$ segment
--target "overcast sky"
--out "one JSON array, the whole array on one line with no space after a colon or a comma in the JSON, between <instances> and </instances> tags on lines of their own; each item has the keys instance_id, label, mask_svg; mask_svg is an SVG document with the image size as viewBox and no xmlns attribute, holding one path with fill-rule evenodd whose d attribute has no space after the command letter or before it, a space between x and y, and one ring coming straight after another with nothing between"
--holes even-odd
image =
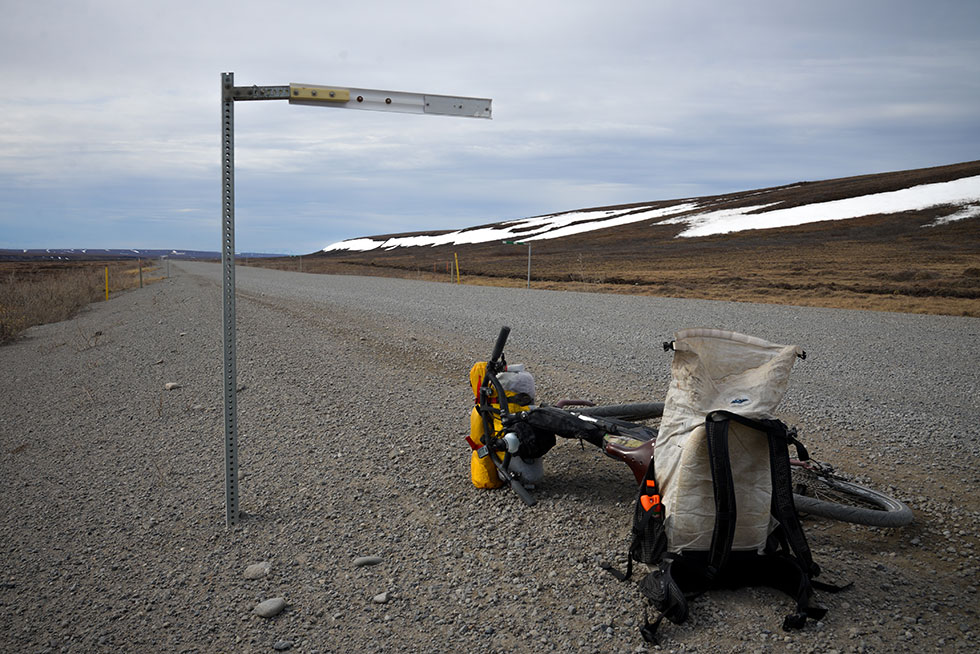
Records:
<instances>
[{"instance_id":1,"label":"overcast sky","mask_svg":"<svg viewBox=\"0 0 980 654\"><path fill-rule=\"evenodd\" d=\"M236 85L283 85L293 82L493 98L493 121L294 106L282 101L236 103L236 246L239 251L307 253L342 239L377 234L462 227L586 207L707 195L810 180L947 164L980 159L980 3L975 0L757 0L610 0L430 1L253 1L0 0L0 247L220 248L220 73L234 71Z\"/></svg>"}]
</instances>

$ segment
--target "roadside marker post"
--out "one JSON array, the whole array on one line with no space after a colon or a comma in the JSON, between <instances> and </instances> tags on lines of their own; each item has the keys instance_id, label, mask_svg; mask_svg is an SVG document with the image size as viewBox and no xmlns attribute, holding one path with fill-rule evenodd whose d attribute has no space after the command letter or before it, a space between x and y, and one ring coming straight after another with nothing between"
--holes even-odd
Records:
<instances>
[{"instance_id":1,"label":"roadside marker post","mask_svg":"<svg viewBox=\"0 0 980 654\"><path fill-rule=\"evenodd\" d=\"M524 241L502 241L503 244L520 245L527 245L528 249L527 276L527 289L530 289L531 271L531 243Z\"/></svg>"},{"instance_id":2,"label":"roadside marker post","mask_svg":"<svg viewBox=\"0 0 980 654\"><path fill-rule=\"evenodd\" d=\"M239 522L237 392L235 301L234 196L234 103L240 101L287 100L291 104L350 109L491 119L491 99L426 94L346 87L299 84L272 86L234 86L234 72L221 73L222 131L222 241L223 333L224 341L223 364L225 443L225 478L226 524L229 528Z\"/></svg>"}]
</instances>

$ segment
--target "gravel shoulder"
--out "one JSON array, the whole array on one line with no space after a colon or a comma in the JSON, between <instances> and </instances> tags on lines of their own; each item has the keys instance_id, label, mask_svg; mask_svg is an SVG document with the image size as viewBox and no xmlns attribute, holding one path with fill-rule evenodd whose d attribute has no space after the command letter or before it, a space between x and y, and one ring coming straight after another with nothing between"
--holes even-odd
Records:
<instances>
[{"instance_id":1,"label":"gravel shoulder","mask_svg":"<svg viewBox=\"0 0 980 654\"><path fill-rule=\"evenodd\" d=\"M787 421L797 424L811 452L908 503L916 513L914 525L893 531L814 520L804 522L815 557L830 581L854 581L854 590L819 597L831 611L823 622L791 634L779 630L788 601L763 589L712 593L695 601L689 624L662 626L664 651L809 652L976 651L980 646L977 587L980 496L978 413L980 319L449 285L380 278L338 277L238 268L238 369L242 524L228 531L224 524L221 307L219 265L181 263L167 280L93 306L71 321L32 328L23 340L0 349L0 553L0 652L347 652L632 652L647 649L636 628L642 612L636 586L619 583L597 565L612 556L624 561L634 492L626 466L564 441L548 454L537 506L528 509L509 491L476 491L468 478L469 366L487 357L500 324L512 326L508 360L529 364L542 402L582 394L603 402L662 399L670 365L659 344L684 327L716 326L805 347L809 359L796 365L784 408ZM284 597L286 608L269 619L253 613L257 604ZM257 578L246 578L247 567L269 562ZM364 556L380 557L378 564L354 565Z\"/></svg>"}]
</instances>

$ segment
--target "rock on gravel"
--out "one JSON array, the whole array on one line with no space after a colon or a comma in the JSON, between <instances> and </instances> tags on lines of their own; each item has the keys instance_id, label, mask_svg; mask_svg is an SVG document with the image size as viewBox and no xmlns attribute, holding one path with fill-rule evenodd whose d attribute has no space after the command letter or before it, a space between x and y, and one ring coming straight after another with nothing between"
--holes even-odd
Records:
<instances>
[{"instance_id":1,"label":"rock on gravel","mask_svg":"<svg viewBox=\"0 0 980 654\"><path fill-rule=\"evenodd\" d=\"M254 613L264 618L269 618L274 617L283 611L286 606L286 602L284 598L280 597L276 597L264 601L255 606Z\"/></svg>"},{"instance_id":2,"label":"rock on gravel","mask_svg":"<svg viewBox=\"0 0 980 654\"><path fill-rule=\"evenodd\" d=\"M253 564L247 567L244 572L244 578L251 580L259 579L268 575L271 570L271 562L264 561L259 563Z\"/></svg>"}]
</instances>

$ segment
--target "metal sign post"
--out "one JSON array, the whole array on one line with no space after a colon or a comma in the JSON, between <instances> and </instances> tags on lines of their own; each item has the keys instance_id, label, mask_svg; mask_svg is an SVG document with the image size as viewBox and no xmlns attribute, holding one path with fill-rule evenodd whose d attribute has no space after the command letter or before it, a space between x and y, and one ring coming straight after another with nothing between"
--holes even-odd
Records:
<instances>
[{"instance_id":1,"label":"metal sign post","mask_svg":"<svg viewBox=\"0 0 980 654\"><path fill-rule=\"evenodd\" d=\"M527 289L530 289L531 273L531 246L530 242L522 241L503 241L502 244L523 245L527 244L528 250L527 277Z\"/></svg>"},{"instance_id":2,"label":"metal sign post","mask_svg":"<svg viewBox=\"0 0 980 654\"><path fill-rule=\"evenodd\" d=\"M226 526L237 525L239 519L238 452L235 292L234 205L234 105L235 101L287 100L291 103L338 108L480 118L491 119L491 100L487 99L343 87L297 84L278 86L234 86L234 73L221 74L222 121L222 237L224 369L225 475Z\"/></svg>"}]
</instances>

